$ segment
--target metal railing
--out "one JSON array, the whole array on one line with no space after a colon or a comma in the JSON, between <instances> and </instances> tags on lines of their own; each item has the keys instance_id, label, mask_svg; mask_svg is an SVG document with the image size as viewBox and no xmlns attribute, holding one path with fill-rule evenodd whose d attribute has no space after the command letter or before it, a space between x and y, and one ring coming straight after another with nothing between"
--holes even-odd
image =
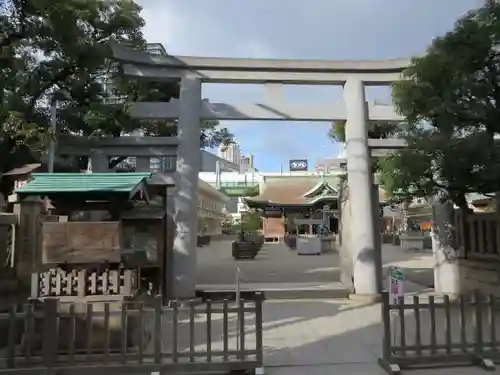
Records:
<instances>
[{"instance_id":1,"label":"metal railing","mask_svg":"<svg viewBox=\"0 0 500 375\"><path fill-rule=\"evenodd\" d=\"M382 356L379 360L380 365L391 374L399 373L401 369L420 366L424 367L450 365L479 365L487 369L495 368L492 360L500 358L500 302L497 297L484 295L477 292L471 295L460 295L453 302L447 294L442 297L430 296L413 296L411 300L402 296L396 304L391 304L388 292L383 292L382 313L384 334Z\"/></svg>"},{"instance_id":2,"label":"metal railing","mask_svg":"<svg viewBox=\"0 0 500 375\"><path fill-rule=\"evenodd\" d=\"M263 358L262 331L262 294L256 293L253 300L242 300L236 304L227 300L216 302L207 301L200 303L193 301L183 304L173 301L169 307L162 306L161 298L155 298L149 302L91 303L59 303L57 299L48 299L19 307L13 307L8 314L0 314L0 330L6 334L0 341L0 374L41 374L48 370L62 374L96 370L108 373L147 373L157 371L208 371L253 370L262 366Z\"/></svg>"},{"instance_id":3,"label":"metal railing","mask_svg":"<svg viewBox=\"0 0 500 375\"><path fill-rule=\"evenodd\" d=\"M259 182L257 181L229 181L227 182L220 182L220 187L223 188L243 187L253 187L259 185Z\"/></svg>"}]
</instances>

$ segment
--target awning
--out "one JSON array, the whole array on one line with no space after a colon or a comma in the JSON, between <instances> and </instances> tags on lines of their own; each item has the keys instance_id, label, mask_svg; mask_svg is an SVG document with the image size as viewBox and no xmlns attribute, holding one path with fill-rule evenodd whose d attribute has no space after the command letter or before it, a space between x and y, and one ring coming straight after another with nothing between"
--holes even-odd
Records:
<instances>
[{"instance_id":1,"label":"awning","mask_svg":"<svg viewBox=\"0 0 500 375\"><path fill-rule=\"evenodd\" d=\"M25 185L15 191L21 198L29 196L46 196L54 199L60 196L89 199L93 199L117 195L131 199L141 190L145 195L148 200L146 185L146 181L151 175L151 173L113 173L36 173L32 174L33 179Z\"/></svg>"}]
</instances>

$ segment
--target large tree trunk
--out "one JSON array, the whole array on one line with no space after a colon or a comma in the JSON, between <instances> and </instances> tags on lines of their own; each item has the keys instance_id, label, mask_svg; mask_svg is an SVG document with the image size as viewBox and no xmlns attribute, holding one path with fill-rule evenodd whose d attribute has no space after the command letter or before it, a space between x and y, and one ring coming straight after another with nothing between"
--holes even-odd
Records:
<instances>
[{"instance_id":1,"label":"large tree trunk","mask_svg":"<svg viewBox=\"0 0 500 375\"><path fill-rule=\"evenodd\" d=\"M402 222L402 226L401 231L402 233L406 233L409 232L409 225L408 210L410 201L406 200L402 202L401 206Z\"/></svg>"},{"instance_id":2,"label":"large tree trunk","mask_svg":"<svg viewBox=\"0 0 500 375\"><path fill-rule=\"evenodd\" d=\"M439 196L434 196L431 200L433 215L433 226L431 234L434 259L434 285L436 292L453 295L458 295L460 292L460 283L458 259L458 253L454 239L455 224L454 221L454 210L453 203L449 200L443 201Z\"/></svg>"}]
</instances>

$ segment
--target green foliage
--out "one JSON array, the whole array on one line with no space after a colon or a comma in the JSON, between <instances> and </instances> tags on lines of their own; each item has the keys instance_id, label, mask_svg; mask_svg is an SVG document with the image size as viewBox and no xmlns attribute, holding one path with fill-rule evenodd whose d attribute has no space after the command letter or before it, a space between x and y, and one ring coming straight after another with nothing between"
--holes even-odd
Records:
<instances>
[{"instance_id":1,"label":"green foliage","mask_svg":"<svg viewBox=\"0 0 500 375\"><path fill-rule=\"evenodd\" d=\"M396 136L401 133L402 129L402 124L398 122L388 121L382 122L376 121L372 121L368 123L368 137L375 139L384 139ZM334 121L331 125L331 127L328 132L329 138L334 141L344 143L346 142L346 121Z\"/></svg>"},{"instance_id":2,"label":"green foliage","mask_svg":"<svg viewBox=\"0 0 500 375\"><path fill-rule=\"evenodd\" d=\"M141 122L132 120L127 113L129 100L168 100L179 95L178 84L139 83L124 78L117 63L109 59L111 51L109 41L115 40L136 49L143 49L147 46L142 33L144 22L140 14L141 7L132 0L6 0L0 3L0 154L0 173L26 162L26 156L32 160L39 158L39 150L43 150L50 135L48 130L50 121L49 105L56 93L63 92L68 93L60 102L58 113L58 132L97 136L116 136L140 128L150 135L176 135L176 122ZM201 147L211 147L228 142L233 138L227 129L219 129L217 122L208 122L203 125ZM16 158L22 149L23 158ZM114 101L115 105L108 105Z\"/></svg>"},{"instance_id":3,"label":"green foliage","mask_svg":"<svg viewBox=\"0 0 500 375\"><path fill-rule=\"evenodd\" d=\"M368 123L368 137L374 139L385 139L400 136L405 131L402 123L389 121L383 122L377 122L373 121ZM334 121L328 133L329 138L334 141L345 143L346 141L346 121ZM377 158L372 158L372 171L380 176L388 171L390 174L390 169L384 168L385 157L379 157ZM347 178L344 174L342 176L343 181ZM386 176L381 176L382 180Z\"/></svg>"},{"instance_id":4,"label":"green foliage","mask_svg":"<svg viewBox=\"0 0 500 375\"><path fill-rule=\"evenodd\" d=\"M245 212L242 216L241 226L244 232L254 232L260 229L261 223L261 213L256 211L254 212Z\"/></svg>"},{"instance_id":5,"label":"green foliage","mask_svg":"<svg viewBox=\"0 0 500 375\"><path fill-rule=\"evenodd\" d=\"M465 194L474 192L486 194L500 191L500 149L495 137L500 131L500 49L500 3L489 0L483 7L471 12L456 22L454 29L433 42L424 56L413 59L411 66L404 73L404 79L394 85L393 93L394 101L400 113L406 117L409 125L406 136L409 147L391 157L386 167L392 174L385 182L390 188L389 194L394 195L411 193L425 197L434 194L439 190L446 191L454 202L461 207L465 207Z\"/></svg>"},{"instance_id":6,"label":"green foliage","mask_svg":"<svg viewBox=\"0 0 500 375\"><path fill-rule=\"evenodd\" d=\"M334 121L331 125L331 126L328 132L328 137L332 140L338 142L345 143L346 139L345 128L346 122L344 121Z\"/></svg>"},{"instance_id":7,"label":"green foliage","mask_svg":"<svg viewBox=\"0 0 500 375\"><path fill-rule=\"evenodd\" d=\"M64 90L72 98L65 102L61 110L59 127L63 132L74 131L83 134L88 133L85 119L89 113L98 111L105 119L114 117L102 105L107 95L103 86L103 74L110 66L108 58L110 51L108 42L111 38L121 41L126 41L137 47L144 46L141 29L144 23L139 14L141 8L131 0L84 1L74 0L6 0L0 8L0 28L3 32L0 42L1 49L0 62L0 124L2 128L0 135L0 172L25 162L15 157L17 150L22 149L26 152L35 149L42 150L50 136L48 129L50 115L48 107L54 93ZM100 121L97 126L104 133L116 133L117 124ZM32 159L40 156L32 154Z\"/></svg>"},{"instance_id":8,"label":"green foliage","mask_svg":"<svg viewBox=\"0 0 500 375\"><path fill-rule=\"evenodd\" d=\"M253 197L258 196L260 192L259 190L259 186L257 185L252 187L251 187L246 190L244 196L249 197Z\"/></svg>"}]
</instances>

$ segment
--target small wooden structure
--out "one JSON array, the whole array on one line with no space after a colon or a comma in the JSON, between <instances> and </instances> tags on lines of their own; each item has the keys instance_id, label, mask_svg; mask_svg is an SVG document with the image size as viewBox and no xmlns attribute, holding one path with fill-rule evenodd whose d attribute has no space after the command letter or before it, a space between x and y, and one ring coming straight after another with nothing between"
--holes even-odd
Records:
<instances>
[{"instance_id":1,"label":"small wooden structure","mask_svg":"<svg viewBox=\"0 0 500 375\"><path fill-rule=\"evenodd\" d=\"M63 301L102 300L119 300L142 292L165 295L167 290L166 281L166 271L168 243L166 205L166 199L160 195L161 189L166 194L166 187L172 183L152 178L151 173L51 173L33 174L33 180L15 191L21 199L35 196L50 199L53 209L50 215L41 215L32 222L33 228L24 231L23 235L35 235L35 245L30 247L36 252L31 254L32 262L31 298L57 297Z\"/></svg>"},{"instance_id":2,"label":"small wooden structure","mask_svg":"<svg viewBox=\"0 0 500 375\"><path fill-rule=\"evenodd\" d=\"M35 172L40 171L42 164L38 163L34 163L30 164L27 164L21 167L15 168L1 175L1 186L2 190L6 195L6 200L10 203L16 203L19 198L14 192L18 189L25 185L32 180L32 174Z\"/></svg>"},{"instance_id":3,"label":"small wooden structure","mask_svg":"<svg viewBox=\"0 0 500 375\"><path fill-rule=\"evenodd\" d=\"M49 372L65 374L93 371L121 372L184 371L251 371L262 366L263 358L262 331L262 293L257 293L250 299L240 299L235 306L229 301L191 301L182 303L171 299L167 307L164 302L168 287L173 224L169 219L166 208L166 187L172 185L170 179L145 173L57 174L33 174L33 180L16 192L28 206L35 204L43 205L42 199L34 200L33 196L50 199L53 209L50 214L28 215L32 221L25 221L21 235L23 251L30 250L32 275L32 300L21 308L13 305L8 314L0 314L0 333L4 332L5 340L0 342L0 371L11 374ZM143 291L151 292L156 298L140 298ZM234 331L238 333L238 340L233 340Z\"/></svg>"}]
</instances>

